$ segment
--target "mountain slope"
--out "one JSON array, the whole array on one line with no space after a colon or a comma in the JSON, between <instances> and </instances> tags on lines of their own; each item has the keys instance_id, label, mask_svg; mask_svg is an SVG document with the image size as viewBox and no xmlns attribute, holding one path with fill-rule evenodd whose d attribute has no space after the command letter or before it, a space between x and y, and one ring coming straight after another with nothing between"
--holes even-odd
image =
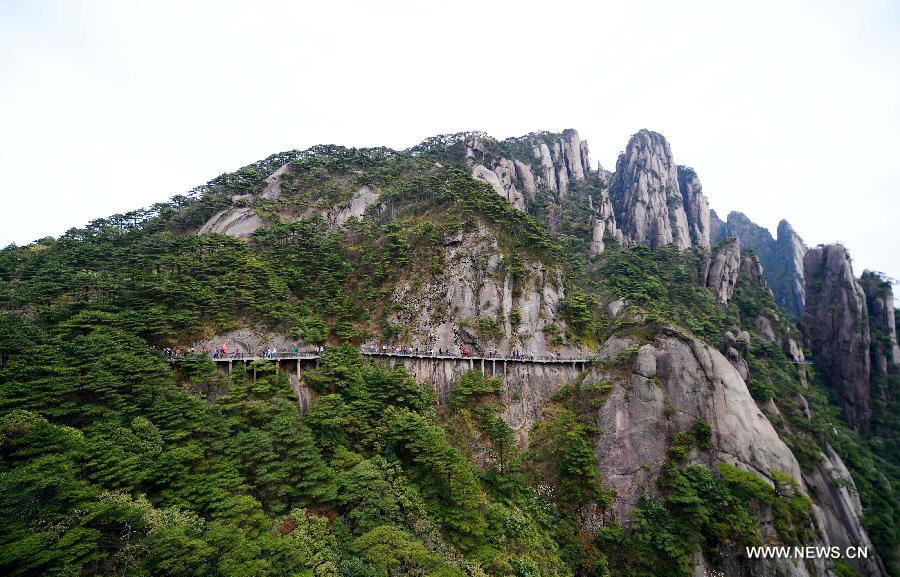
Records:
<instances>
[{"instance_id":1,"label":"mountain slope","mask_svg":"<svg viewBox=\"0 0 900 577\"><path fill-rule=\"evenodd\" d=\"M764 257L793 268L805 249L746 252L753 235L718 241L723 225L710 215L695 171L675 164L666 139L646 130L633 136L613 173L591 166L586 143L570 130L498 141L478 132L436 137L406 151L325 146L275 155L152 208L96 221L63 236L0 251L0 381L2 508L10 523L0 534L0 566L9 574L41 574L67 567L90 573L218 574L667 575L718 569L728 575L896 574L898 468L883 458L898 446L890 413L897 385L883 283L867 276L862 306L877 312L879 395L875 435L861 436L840 419L839 385L826 365L802 364L828 358L811 328L826 326L810 319L801 331L779 307L767 284ZM328 346L317 368L287 374L263 359L223 375L208 358L189 356L170 366L157 351L166 346L219 347ZM490 355L592 357L586 365L513 363L473 370L474 362L406 359L396 367L362 358L358 349L385 345ZM749 560L744 547L757 544L872 545L880 555L866 560ZM812 274L803 294L823 299ZM836 350L833 363L850 362Z\"/></svg>"}]
</instances>

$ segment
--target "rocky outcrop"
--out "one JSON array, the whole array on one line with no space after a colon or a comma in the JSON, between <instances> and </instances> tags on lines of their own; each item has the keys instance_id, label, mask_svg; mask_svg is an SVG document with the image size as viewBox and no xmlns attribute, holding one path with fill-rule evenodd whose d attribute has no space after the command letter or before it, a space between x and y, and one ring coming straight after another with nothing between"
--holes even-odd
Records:
<instances>
[{"instance_id":1,"label":"rocky outcrop","mask_svg":"<svg viewBox=\"0 0 900 577\"><path fill-rule=\"evenodd\" d=\"M740 272L746 275L749 282L767 289L767 282L765 278L764 269L758 257L755 253L742 253L741 258Z\"/></svg>"},{"instance_id":2,"label":"rocky outcrop","mask_svg":"<svg viewBox=\"0 0 900 577\"><path fill-rule=\"evenodd\" d=\"M765 228L754 223L744 214L737 212L730 212L726 222L722 222L713 210L710 217L711 229L711 241L713 245L729 235L739 239L743 248L754 251L758 256L765 271L767 283L771 289L776 302L782 309L788 311L798 318L802 315L805 299L805 285L803 267L803 259L807 249L802 240L787 221L783 220L779 223L776 238Z\"/></svg>"},{"instance_id":3,"label":"rocky outcrop","mask_svg":"<svg viewBox=\"0 0 900 577\"><path fill-rule=\"evenodd\" d=\"M605 249L605 239L607 235L614 239L621 244L624 242L624 238L616 223L612 202L605 188L600 191L599 202L595 205L591 200L591 219L590 223L592 234L590 246L590 256L596 256L602 253ZM588 197L590 201L592 197Z\"/></svg>"},{"instance_id":4,"label":"rocky outcrop","mask_svg":"<svg viewBox=\"0 0 900 577\"><path fill-rule=\"evenodd\" d=\"M879 274L868 271L864 271L860 279L860 283L866 295L866 301L871 337L871 357L873 374L879 376L887 376L891 374L900 374L900 348L898 344L894 303L894 297L891 283L883 279Z\"/></svg>"},{"instance_id":5,"label":"rocky outcrop","mask_svg":"<svg viewBox=\"0 0 900 577\"><path fill-rule=\"evenodd\" d=\"M778 225L776 241L774 250L773 265L779 265L781 278L778 279L779 292L775 294L776 304L800 317L805 305L805 285L803 273L803 260L807 250L802 240L786 220L781 220Z\"/></svg>"},{"instance_id":6,"label":"rocky outcrop","mask_svg":"<svg viewBox=\"0 0 900 577\"><path fill-rule=\"evenodd\" d=\"M707 200L704 194L698 177L693 169L685 166L677 166L677 172L679 185L687 218L692 245L705 248L710 248L710 211Z\"/></svg>"},{"instance_id":7,"label":"rocky outcrop","mask_svg":"<svg viewBox=\"0 0 900 577\"><path fill-rule=\"evenodd\" d=\"M523 188L530 201L535 201L537 188L534 176L530 166L517 159L513 161L516 171L516 175L519 181L522 182Z\"/></svg>"},{"instance_id":8,"label":"rocky outcrop","mask_svg":"<svg viewBox=\"0 0 900 577\"><path fill-rule=\"evenodd\" d=\"M557 178L557 174L554 165L553 157L551 156L550 149L545 142L541 142L533 144L534 157L538 160L540 167L540 174L539 178L541 183L549 190L555 193L559 193L559 188Z\"/></svg>"},{"instance_id":9,"label":"rocky outcrop","mask_svg":"<svg viewBox=\"0 0 900 577\"><path fill-rule=\"evenodd\" d=\"M264 220L256 214L252 207L255 198L254 194L234 195L231 199L231 207L220 211L215 214L198 230L196 234L219 234L239 238L247 238L256 230L265 225ZM290 161L281 165L264 180L264 187L260 194L262 198L269 200L276 200L280 197L282 180L290 168Z\"/></svg>"},{"instance_id":10,"label":"rocky outcrop","mask_svg":"<svg viewBox=\"0 0 900 577\"><path fill-rule=\"evenodd\" d=\"M465 141L465 158L467 166L474 171L472 176L486 180L491 177L479 169L477 176L474 172L478 165L483 165L487 170L495 173L501 182L504 190L503 195L524 209L524 201L513 201L512 196L524 196L517 191L511 194L511 189L518 183L529 200L533 201L539 188L547 189L551 197L562 198L567 195L572 185L585 180L590 173L590 161L587 142L582 141L577 131L568 129L559 134L541 132L515 138L499 143L480 133L476 133Z\"/></svg>"},{"instance_id":11,"label":"rocky outcrop","mask_svg":"<svg viewBox=\"0 0 900 577\"><path fill-rule=\"evenodd\" d=\"M279 198L281 193L281 184L284 174L290 169L290 163L285 163L265 179L265 185L261 195L264 199L271 200L275 200Z\"/></svg>"},{"instance_id":12,"label":"rocky outcrop","mask_svg":"<svg viewBox=\"0 0 900 577\"><path fill-rule=\"evenodd\" d=\"M715 245L726 237L728 236L728 224L720 219L715 210L710 209L710 239L711 245Z\"/></svg>"},{"instance_id":13,"label":"rocky outcrop","mask_svg":"<svg viewBox=\"0 0 900 577\"><path fill-rule=\"evenodd\" d=\"M395 288L391 300L403 306L388 319L391 323L409 328L413 337L404 346L457 350L462 346L471 347L475 352L494 350L504 354L516 350L524 354L545 355L556 352L566 355L580 353L576 347L554 345L545 330L552 326L555 333L564 334L566 323L559 315L560 302L565 296L561 270L548 267L537 261L525 260L523 273L517 275L519 287L505 265L503 252L496 236L488 227L478 226L473 232L452 235L444 241L444 260L446 265L442 273L426 283L403 282ZM478 324L497 328L496 332L484 331Z\"/></svg>"},{"instance_id":14,"label":"rocky outcrop","mask_svg":"<svg viewBox=\"0 0 900 577\"><path fill-rule=\"evenodd\" d=\"M731 238L718 247L712 256L712 260L705 278L705 285L715 294L717 303L723 307L728 303L733 294L741 268L742 262L739 240Z\"/></svg>"},{"instance_id":15,"label":"rocky outcrop","mask_svg":"<svg viewBox=\"0 0 900 577\"><path fill-rule=\"evenodd\" d=\"M616 384L609 398L598 411L597 423L603 432L595 449L607 484L617 492L616 515L623 519L637 503L665 460L669 437L675 432L689 429L697 419L704 419L713 429L713 457L766 478L772 470L778 470L801 482L800 467L789 449L781 440L768 420L758 409L741 377L723 355L696 339L672 331L667 335L660 335L654 342L639 349L627 384ZM586 380L601 379L606 376L600 371ZM670 418L666 416L666 401L671 405Z\"/></svg>"},{"instance_id":16,"label":"rocky outcrop","mask_svg":"<svg viewBox=\"0 0 900 577\"><path fill-rule=\"evenodd\" d=\"M823 530L826 545L839 547L843 552L849 547L867 547L869 551L874 551L874 547L860 520L863 514L863 508L852 476L841 458L831 446L826 447L821 459L814 470L803 475L808 486L816 487L816 498L812 508L818 524ZM880 577L886 575L886 570L880 557L875 554L863 559L847 559L848 563L862 575ZM808 414L809 408L801 394L801 410Z\"/></svg>"},{"instance_id":17,"label":"rocky outcrop","mask_svg":"<svg viewBox=\"0 0 900 577\"><path fill-rule=\"evenodd\" d=\"M249 237L253 232L264 225L264 221L255 212L252 208L246 207L221 210L208 220L200 229L197 234L219 234L239 238Z\"/></svg>"},{"instance_id":18,"label":"rocky outcrop","mask_svg":"<svg viewBox=\"0 0 900 577\"><path fill-rule=\"evenodd\" d=\"M644 244L654 248L664 245L672 244L682 249L692 246L688 220L679 186L677 170L669 144L661 134L642 129L631 138L625 151L619 156L609 192L615 208L617 222L625 237L636 244Z\"/></svg>"},{"instance_id":19,"label":"rocky outcrop","mask_svg":"<svg viewBox=\"0 0 900 577\"><path fill-rule=\"evenodd\" d=\"M368 208L379 200L380 194L367 185L363 185L352 195L349 205L340 210L330 221L330 225L333 230L343 226L351 218L362 218Z\"/></svg>"},{"instance_id":20,"label":"rocky outcrop","mask_svg":"<svg viewBox=\"0 0 900 577\"><path fill-rule=\"evenodd\" d=\"M807 344L814 355L814 361L826 385L835 390L841 400L844 418L852 428L862 432L867 431L871 417L870 400L870 336L866 297L862 287L854 278L849 254L843 246L835 244L812 249L804 257L804 270L806 285L806 303L802 324Z\"/></svg>"},{"instance_id":21,"label":"rocky outcrop","mask_svg":"<svg viewBox=\"0 0 900 577\"><path fill-rule=\"evenodd\" d=\"M524 198L514 186L513 181L515 173L514 164L506 159L502 159L500 164L492 171L484 166L479 164L474 167L472 174L473 178L487 182L499 195L521 210L525 210Z\"/></svg>"}]
</instances>

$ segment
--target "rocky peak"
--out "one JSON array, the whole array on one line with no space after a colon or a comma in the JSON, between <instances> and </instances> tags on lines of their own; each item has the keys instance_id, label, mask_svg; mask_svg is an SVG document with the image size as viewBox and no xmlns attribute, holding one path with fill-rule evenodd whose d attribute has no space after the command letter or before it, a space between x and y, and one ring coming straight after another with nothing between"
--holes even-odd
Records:
<instances>
[{"instance_id":1,"label":"rocky peak","mask_svg":"<svg viewBox=\"0 0 900 577\"><path fill-rule=\"evenodd\" d=\"M891 283L877 273L869 271L864 271L860 279L860 283L866 295L866 302L872 340L871 349L872 370L875 375L885 376L892 374L900 374L900 349L897 338L894 304L894 297Z\"/></svg>"},{"instance_id":2,"label":"rocky peak","mask_svg":"<svg viewBox=\"0 0 900 577\"><path fill-rule=\"evenodd\" d=\"M806 302L802 324L805 337L826 384L839 394L846 422L858 431L867 431L871 417L870 398L870 336L866 297L862 287L854 277L849 253L843 246L835 244L809 250L804 257L804 271L806 287Z\"/></svg>"},{"instance_id":3,"label":"rocky peak","mask_svg":"<svg viewBox=\"0 0 900 577\"><path fill-rule=\"evenodd\" d=\"M634 243L648 245L653 248L671 243L682 249L691 247L691 238L676 167L669 144L661 134L642 129L630 139L625 151L619 156L610 189L610 193L616 212L616 219L625 236Z\"/></svg>"},{"instance_id":4,"label":"rocky peak","mask_svg":"<svg viewBox=\"0 0 900 577\"><path fill-rule=\"evenodd\" d=\"M710 212L707 200L702 191L702 187L696 173L692 168L684 166L678 166L677 171L679 187L682 195L683 203L687 218L692 245L706 248L710 248Z\"/></svg>"},{"instance_id":5,"label":"rocky peak","mask_svg":"<svg viewBox=\"0 0 900 577\"><path fill-rule=\"evenodd\" d=\"M787 221L783 220L778 225L777 238L773 238L769 230L755 223L742 213L733 211L728 214L727 222L722 222L713 210L710 217L711 241L715 243L729 235L740 239L742 247L752 250L757 254L767 274L766 279L771 288L777 304L783 309L798 317L802 316L805 299L805 285L803 269L803 258L807 250L802 240Z\"/></svg>"},{"instance_id":6,"label":"rocky peak","mask_svg":"<svg viewBox=\"0 0 900 577\"><path fill-rule=\"evenodd\" d=\"M542 187L560 197L566 196L572 183L583 181L591 173L588 146L575 129L567 129L560 133L538 132L498 142L482 133L472 133L465 141L465 159L470 169L483 165L496 172L498 166L509 165L512 169L510 173L521 185L528 197L533 201L537 188Z\"/></svg>"},{"instance_id":7,"label":"rocky peak","mask_svg":"<svg viewBox=\"0 0 900 577\"><path fill-rule=\"evenodd\" d=\"M786 220L780 220L777 230L777 235L774 252L774 260L784 267L783 280L780 287L780 294L775 294L777 304L797 315L801 315L805 305L805 286L803 274L803 261L807 248L800 237Z\"/></svg>"},{"instance_id":8,"label":"rocky peak","mask_svg":"<svg viewBox=\"0 0 900 577\"><path fill-rule=\"evenodd\" d=\"M724 308L732 297L742 265L741 251L739 239L732 237L727 239L715 248L705 281L705 285L715 294L717 303Z\"/></svg>"},{"instance_id":9,"label":"rocky peak","mask_svg":"<svg viewBox=\"0 0 900 577\"><path fill-rule=\"evenodd\" d=\"M765 279L764 269L758 256L754 252L742 253L740 271L746 274L752 283L759 285L763 287L767 287L767 283Z\"/></svg>"},{"instance_id":10,"label":"rocky peak","mask_svg":"<svg viewBox=\"0 0 900 577\"><path fill-rule=\"evenodd\" d=\"M519 192L514 183L516 171L515 166L512 162L504 158L500 162L493 170L487 168L481 164L476 164L473 169L472 173L472 177L487 183L502 197L522 211L525 211L525 203L523 195Z\"/></svg>"}]
</instances>

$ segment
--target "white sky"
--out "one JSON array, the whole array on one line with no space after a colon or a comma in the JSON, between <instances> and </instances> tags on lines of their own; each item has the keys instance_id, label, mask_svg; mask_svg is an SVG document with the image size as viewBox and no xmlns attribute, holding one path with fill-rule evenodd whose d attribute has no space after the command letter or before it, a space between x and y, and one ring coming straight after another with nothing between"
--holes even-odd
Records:
<instances>
[{"instance_id":1,"label":"white sky","mask_svg":"<svg viewBox=\"0 0 900 577\"><path fill-rule=\"evenodd\" d=\"M900 3L892 1L728 2L398 2L133 2L0 0L0 246L58 234L92 219L158 202L274 152L324 143L404 148L438 133L480 129L500 138L542 129L576 128L590 143L592 157L611 169L631 134L644 127L663 133L671 142L676 161L696 168L712 206L722 216L735 209L774 231L779 218L787 218L810 245L841 240L853 253L857 275L866 267L900 278L900 110Z\"/></svg>"}]
</instances>

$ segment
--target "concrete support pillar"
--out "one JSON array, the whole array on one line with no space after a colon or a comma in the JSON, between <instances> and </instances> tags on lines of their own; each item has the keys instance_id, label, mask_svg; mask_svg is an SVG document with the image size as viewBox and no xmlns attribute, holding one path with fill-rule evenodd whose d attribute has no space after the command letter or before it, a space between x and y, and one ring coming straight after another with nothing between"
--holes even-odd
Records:
<instances>
[{"instance_id":1,"label":"concrete support pillar","mask_svg":"<svg viewBox=\"0 0 900 577\"><path fill-rule=\"evenodd\" d=\"M492 360L492 377L495 377L496 375L496 359Z\"/></svg>"},{"instance_id":2,"label":"concrete support pillar","mask_svg":"<svg viewBox=\"0 0 900 577\"><path fill-rule=\"evenodd\" d=\"M300 362L300 361L299 357L296 361L296 375L299 383L301 375Z\"/></svg>"},{"instance_id":3,"label":"concrete support pillar","mask_svg":"<svg viewBox=\"0 0 900 577\"><path fill-rule=\"evenodd\" d=\"M484 376L485 374L485 365L484 358L482 358L481 361L481 371Z\"/></svg>"},{"instance_id":4,"label":"concrete support pillar","mask_svg":"<svg viewBox=\"0 0 900 577\"><path fill-rule=\"evenodd\" d=\"M228 374L230 375L232 371L232 362L230 359L228 362Z\"/></svg>"}]
</instances>

